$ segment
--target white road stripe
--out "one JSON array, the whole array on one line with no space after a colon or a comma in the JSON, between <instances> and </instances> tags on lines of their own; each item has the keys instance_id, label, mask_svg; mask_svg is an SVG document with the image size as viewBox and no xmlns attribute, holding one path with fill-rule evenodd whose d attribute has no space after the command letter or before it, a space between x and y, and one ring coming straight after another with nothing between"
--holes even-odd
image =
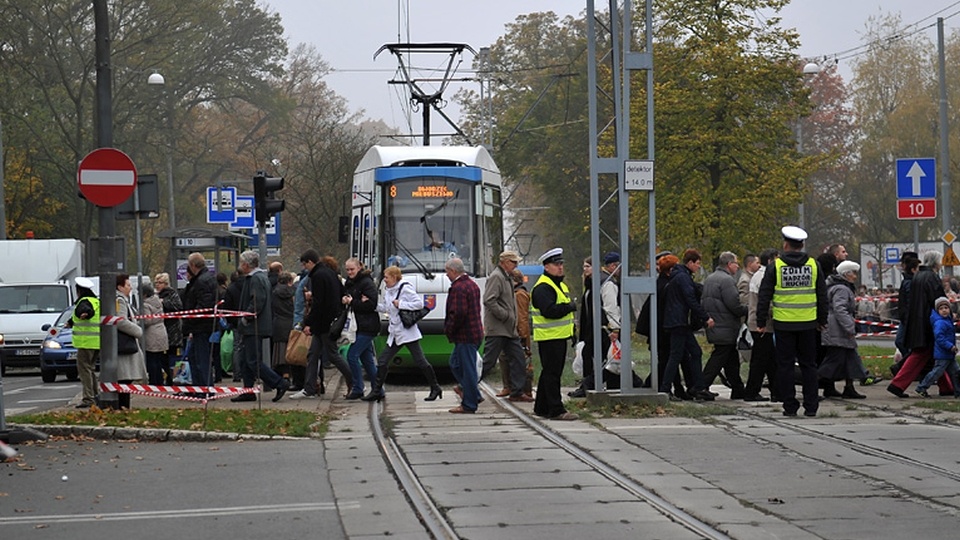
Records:
<instances>
[{"instance_id":1,"label":"white road stripe","mask_svg":"<svg viewBox=\"0 0 960 540\"><path fill-rule=\"evenodd\" d=\"M254 513L296 512L322 510L331 511L348 508L355 509L361 507L357 500L338 503L298 503L261 506L251 506L219 508L170 510L162 511L110 513L70 515L42 515L7 517L0 517L0 525L67 523L106 521L149 520L161 518L172 518L176 519L196 517L221 517L229 515L248 515Z\"/></svg>"}]
</instances>

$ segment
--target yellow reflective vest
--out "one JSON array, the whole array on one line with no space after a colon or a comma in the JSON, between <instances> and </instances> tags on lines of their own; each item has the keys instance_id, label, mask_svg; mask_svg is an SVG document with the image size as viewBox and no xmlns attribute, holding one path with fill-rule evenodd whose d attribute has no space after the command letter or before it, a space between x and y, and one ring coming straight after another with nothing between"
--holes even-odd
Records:
<instances>
[{"instance_id":1,"label":"yellow reflective vest","mask_svg":"<svg viewBox=\"0 0 960 540\"><path fill-rule=\"evenodd\" d=\"M90 302L94 310L94 314L91 318L86 320L78 318L75 312L72 317L72 343L75 348L79 349L100 350L100 302L98 298L94 297L86 297L85 299Z\"/></svg>"},{"instance_id":2,"label":"yellow reflective vest","mask_svg":"<svg viewBox=\"0 0 960 540\"><path fill-rule=\"evenodd\" d=\"M533 341L542 341L571 338L574 334L574 316L571 312L558 319L546 318L531 302L530 307L531 318L533 329ZM533 289L543 283L547 284L556 291L557 304L570 304L569 288L562 281L559 286L545 273L540 276Z\"/></svg>"},{"instance_id":3,"label":"yellow reflective vest","mask_svg":"<svg viewBox=\"0 0 960 540\"><path fill-rule=\"evenodd\" d=\"M803 266L797 267L788 265L781 259L775 260L776 277L772 303L773 320L783 322L808 322L817 320L817 303L816 286L818 275L818 265L812 257L808 257Z\"/></svg>"}]
</instances>

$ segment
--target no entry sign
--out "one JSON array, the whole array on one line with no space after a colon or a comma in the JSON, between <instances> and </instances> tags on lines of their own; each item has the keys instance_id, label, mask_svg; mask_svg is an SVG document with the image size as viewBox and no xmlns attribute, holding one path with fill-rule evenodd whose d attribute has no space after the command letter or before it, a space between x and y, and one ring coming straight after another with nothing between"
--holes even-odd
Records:
<instances>
[{"instance_id":1,"label":"no entry sign","mask_svg":"<svg viewBox=\"0 0 960 540\"><path fill-rule=\"evenodd\" d=\"M79 190L87 200L100 207L114 207L128 199L134 192L136 188L137 174L136 168L131 158L121 151L113 148L101 148L93 151L83 158L79 166L77 180Z\"/></svg>"}]
</instances>

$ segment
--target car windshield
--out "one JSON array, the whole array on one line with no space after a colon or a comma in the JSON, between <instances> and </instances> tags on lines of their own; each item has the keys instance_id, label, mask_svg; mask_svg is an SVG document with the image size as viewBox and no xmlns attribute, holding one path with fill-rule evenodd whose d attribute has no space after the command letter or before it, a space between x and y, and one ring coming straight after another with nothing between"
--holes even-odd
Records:
<instances>
[{"instance_id":1,"label":"car windshield","mask_svg":"<svg viewBox=\"0 0 960 540\"><path fill-rule=\"evenodd\" d=\"M0 313L17 313L21 314L38 313L58 313L70 306L68 295L68 290L65 286L53 284L49 285L11 285L0 287Z\"/></svg>"},{"instance_id":2,"label":"car windshield","mask_svg":"<svg viewBox=\"0 0 960 540\"><path fill-rule=\"evenodd\" d=\"M61 328L65 327L68 321L72 318L73 312L73 306L64 310L61 314L57 320L55 324L56 327Z\"/></svg>"}]
</instances>

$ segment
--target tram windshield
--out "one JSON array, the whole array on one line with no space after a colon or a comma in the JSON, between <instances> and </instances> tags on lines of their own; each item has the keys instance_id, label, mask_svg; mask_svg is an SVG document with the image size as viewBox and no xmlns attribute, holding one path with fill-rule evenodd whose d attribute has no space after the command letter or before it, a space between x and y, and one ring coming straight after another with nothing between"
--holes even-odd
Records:
<instances>
[{"instance_id":1,"label":"tram windshield","mask_svg":"<svg viewBox=\"0 0 960 540\"><path fill-rule=\"evenodd\" d=\"M388 255L387 265L396 265L402 268L441 273L447 260L454 257L461 258L469 272L473 270L475 238L473 193L476 183L451 178L426 176L398 180L386 186L386 220L384 252Z\"/></svg>"}]
</instances>

